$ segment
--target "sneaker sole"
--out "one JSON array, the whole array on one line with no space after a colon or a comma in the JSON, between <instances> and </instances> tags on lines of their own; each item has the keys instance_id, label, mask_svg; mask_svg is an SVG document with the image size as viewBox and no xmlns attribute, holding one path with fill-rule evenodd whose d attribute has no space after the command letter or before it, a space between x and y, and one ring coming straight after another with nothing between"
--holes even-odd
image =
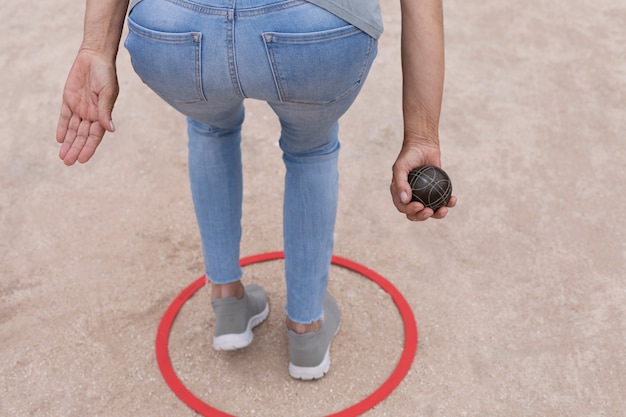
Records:
<instances>
[{"instance_id":1,"label":"sneaker sole","mask_svg":"<svg viewBox=\"0 0 626 417\"><path fill-rule=\"evenodd\" d=\"M319 366L313 367L303 367L297 366L290 362L289 365L289 373L292 378L302 380L313 380L322 378L329 371L330 365L330 346L329 346L322 361Z\"/></svg>"},{"instance_id":2,"label":"sneaker sole","mask_svg":"<svg viewBox=\"0 0 626 417\"><path fill-rule=\"evenodd\" d=\"M260 313L254 316L252 316L248 322L247 328L245 332L238 334L227 334L214 337L213 342L213 347L215 350L226 351L240 349L249 346L253 340L253 334L252 329L263 322L267 317L269 313L269 303L266 303L264 310Z\"/></svg>"}]
</instances>

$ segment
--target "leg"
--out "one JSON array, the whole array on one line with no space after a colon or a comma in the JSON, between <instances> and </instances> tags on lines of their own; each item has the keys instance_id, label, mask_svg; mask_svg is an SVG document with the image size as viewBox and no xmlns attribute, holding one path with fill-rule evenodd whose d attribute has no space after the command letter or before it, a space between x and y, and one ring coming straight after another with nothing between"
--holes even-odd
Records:
<instances>
[{"instance_id":1,"label":"leg","mask_svg":"<svg viewBox=\"0 0 626 417\"><path fill-rule=\"evenodd\" d=\"M315 151L292 149L288 146L289 127L284 126L281 144L284 153L283 158L286 168L283 221L286 281L287 285L287 312L289 327L293 330L303 332L317 329L322 312L322 303L327 288L329 271L334 241L334 232L338 195L338 157L340 145L337 137L338 125L335 121L329 128L316 130L326 143ZM297 137L304 138L301 132ZM311 140L304 143L316 143Z\"/></svg>"},{"instance_id":2,"label":"leg","mask_svg":"<svg viewBox=\"0 0 626 417\"><path fill-rule=\"evenodd\" d=\"M246 346L252 341L251 329L267 317L269 305L261 287L251 285L244 288L240 282L242 273L239 263L239 247L241 236L242 170L240 153L241 129L244 114L242 96L233 87L231 80L231 55L227 54L229 39L232 35L229 9L210 8L211 14L169 2L156 0L145 0L133 9L129 17L129 36L126 42L135 70L146 83L169 104L188 117L189 171L193 201L201 236L206 275L211 282L213 305L216 318L214 344L215 349L234 349Z\"/></svg>"},{"instance_id":3,"label":"leg","mask_svg":"<svg viewBox=\"0 0 626 417\"><path fill-rule=\"evenodd\" d=\"M230 350L242 348L249 345L253 339L252 328L264 321L269 312L269 305L264 291L256 285L243 286L240 280L242 273L239 263L240 253L242 202L242 173L240 143L241 139L241 124L243 120L243 106L238 106L232 117L223 117L221 123L226 126L229 119L233 121L229 127L223 128L202 124L189 118L188 124L189 140L189 171L195 211L200 229L207 276L211 282L212 304L216 318L213 347L219 350Z\"/></svg>"},{"instance_id":4,"label":"leg","mask_svg":"<svg viewBox=\"0 0 626 417\"><path fill-rule=\"evenodd\" d=\"M291 31L283 39L279 33L264 37L280 101L269 101L280 120L282 129L280 143L286 168L283 227L287 292L287 321L290 354L289 373L293 378L306 380L322 378L330 367L330 345L340 326L341 317L337 304L327 291L338 198L338 155L340 146L338 138L338 120L345 113L356 98L376 54L376 42L364 34L340 23L333 29L329 27L323 36L321 32L301 33Z\"/></svg>"},{"instance_id":5,"label":"leg","mask_svg":"<svg viewBox=\"0 0 626 417\"><path fill-rule=\"evenodd\" d=\"M242 181L240 143L241 121L236 120L232 128L223 129L201 124L190 119L188 123L189 149L188 164L193 201L202 241L206 275L211 281L212 300L230 297L243 298L244 288L240 281L241 271L239 264L239 248L241 233Z\"/></svg>"},{"instance_id":6,"label":"leg","mask_svg":"<svg viewBox=\"0 0 626 417\"><path fill-rule=\"evenodd\" d=\"M284 237L287 292L287 308L288 322L294 330L314 330L322 314L322 307L327 285L333 246L333 238L337 205L338 177L337 163L340 145L338 138L338 120L349 108L356 98L365 80L376 53L376 41L364 33L316 6L308 5L301 11L306 14L323 13L314 20L316 27L281 27L267 32L262 36L278 99L267 100L281 121L280 143L286 168L284 207ZM305 16L295 16L290 20L297 23L308 21ZM247 83L242 83L245 91L255 91L246 88ZM294 7L293 13L300 12Z\"/></svg>"},{"instance_id":7,"label":"leg","mask_svg":"<svg viewBox=\"0 0 626 417\"><path fill-rule=\"evenodd\" d=\"M129 51L134 68L143 81L170 105L188 117L189 172L193 199L201 235L207 276L212 282L223 284L232 283L240 279L239 251L241 204L241 183L240 134L244 116L243 100L232 87L228 57L226 53L230 26L227 16L227 9L217 9L218 12L210 14L162 0L144 0L131 10L128 20L129 34L125 44Z\"/></svg>"},{"instance_id":8,"label":"leg","mask_svg":"<svg viewBox=\"0 0 626 417\"><path fill-rule=\"evenodd\" d=\"M290 354L289 373L293 378L307 380L322 378L330 368L330 345L340 326L341 317L337 304L327 291L328 279L333 247L338 195L338 155L340 147L338 137L338 120L329 118L329 123L324 124L321 115L310 118L304 116L317 106L297 110L299 106L273 106L281 119L282 133L280 142L286 169L284 204L284 236L285 268L287 287L287 322ZM300 123L292 124L287 121L291 113L299 113ZM343 105L349 106L351 99ZM322 114L333 114L323 110Z\"/></svg>"},{"instance_id":9,"label":"leg","mask_svg":"<svg viewBox=\"0 0 626 417\"><path fill-rule=\"evenodd\" d=\"M319 319L322 313L322 303L326 290L334 240L334 232L338 195L338 178L337 161L339 150L338 140L334 140L327 155L312 158L305 156L298 156L285 152L284 157L286 168L284 208L284 239L285 261L288 294L287 299L288 326L291 330L302 333L319 329Z\"/></svg>"},{"instance_id":10,"label":"leg","mask_svg":"<svg viewBox=\"0 0 626 417\"><path fill-rule=\"evenodd\" d=\"M325 105L274 103L270 104L280 118L282 130L280 144L286 169L284 203L284 240L288 327L298 333L317 330L328 283L328 278L333 248L338 196L338 158L340 147L338 136L338 119L350 106L358 94L358 89L342 99Z\"/></svg>"},{"instance_id":11,"label":"leg","mask_svg":"<svg viewBox=\"0 0 626 417\"><path fill-rule=\"evenodd\" d=\"M284 237L287 291L287 314L292 324L314 325L321 318L333 246L333 237L337 205L338 172L337 163L339 149L338 120L352 104L364 82L376 52L376 40L329 12L310 3L292 2L291 7L279 8L274 5L256 7L265 0L243 0L236 3L242 10L236 14L234 28L236 43L238 86L246 97L267 101L279 117L282 129L280 143L286 168L284 207Z\"/></svg>"},{"instance_id":12,"label":"leg","mask_svg":"<svg viewBox=\"0 0 626 417\"><path fill-rule=\"evenodd\" d=\"M189 119L188 124L189 172L193 201L201 237L207 278L214 284L229 284L239 281L242 273L239 263L239 248L241 236L242 190L242 182L240 142L241 123L243 119L243 107L236 111L238 117L231 117L235 121L230 127L220 128Z\"/></svg>"}]
</instances>

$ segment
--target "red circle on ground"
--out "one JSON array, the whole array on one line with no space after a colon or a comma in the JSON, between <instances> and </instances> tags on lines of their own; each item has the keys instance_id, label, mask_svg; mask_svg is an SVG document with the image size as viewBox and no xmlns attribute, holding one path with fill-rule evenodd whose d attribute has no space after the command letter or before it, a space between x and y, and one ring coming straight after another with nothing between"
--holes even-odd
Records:
<instances>
[{"instance_id":1,"label":"red circle on ground","mask_svg":"<svg viewBox=\"0 0 626 417\"><path fill-rule=\"evenodd\" d=\"M417 349L418 336L416 322L410 306L400 292L386 279L374 271L353 261L333 255L332 264L349 269L375 282L391 296L401 315L404 324L405 340L402 354L397 365L389 377L377 390L361 401L339 412L332 414L326 417L348 417L357 416L369 410L389 395L399 384L409 371L411 365ZM235 417L205 403L188 390L175 373L169 354L169 336L172 325L178 313L187 300L207 283L205 277L201 277L182 291L170 305L163 316L158 329L156 340L156 358L161 372L166 382L173 392L188 406L205 417ZM239 261L241 266L284 258L284 252L270 252L263 254L255 255L243 258Z\"/></svg>"}]
</instances>

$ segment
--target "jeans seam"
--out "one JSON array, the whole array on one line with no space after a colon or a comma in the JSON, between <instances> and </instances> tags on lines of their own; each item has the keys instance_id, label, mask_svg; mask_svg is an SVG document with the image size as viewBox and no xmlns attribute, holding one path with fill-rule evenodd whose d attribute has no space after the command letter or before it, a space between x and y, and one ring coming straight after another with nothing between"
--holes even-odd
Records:
<instances>
[{"instance_id":1,"label":"jeans seam","mask_svg":"<svg viewBox=\"0 0 626 417\"><path fill-rule=\"evenodd\" d=\"M202 102L206 102L207 99L204 93L202 71L202 34L194 35L195 40L194 44L194 51L196 56L195 69L195 79L197 92Z\"/></svg>"},{"instance_id":2,"label":"jeans seam","mask_svg":"<svg viewBox=\"0 0 626 417\"><path fill-rule=\"evenodd\" d=\"M311 43L321 41L341 39L342 38L352 36L358 33L363 33L360 29L352 26L348 26L338 33L329 36L326 31L321 32L319 37L309 36L305 39L295 39L281 38L279 33L273 32L266 32L262 34L265 40L269 43ZM280 38L280 40L275 40L275 38Z\"/></svg>"},{"instance_id":3,"label":"jeans seam","mask_svg":"<svg viewBox=\"0 0 626 417\"><path fill-rule=\"evenodd\" d=\"M202 14L220 16L228 16L228 9L218 8L206 6L184 0L165 0L173 4Z\"/></svg>"},{"instance_id":4,"label":"jeans seam","mask_svg":"<svg viewBox=\"0 0 626 417\"><path fill-rule=\"evenodd\" d=\"M265 6L255 8L240 10L236 10L235 13L238 18L259 16L276 12L296 7L307 4L307 1L301 0L286 0L286 1Z\"/></svg>"},{"instance_id":5,"label":"jeans seam","mask_svg":"<svg viewBox=\"0 0 626 417\"><path fill-rule=\"evenodd\" d=\"M276 59L272 51L268 46L268 44L271 39L266 36L268 35L264 33L262 36L264 40L264 46L269 63L271 67L271 73L280 102L285 102L285 98L282 86L277 76L278 70L275 63Z\"/></svg>"},{"instance_id":6,"label":"jeans seam","mask_svg":"<svg viewBox=\"0 0 626 417\"><path fill-rule=\"evenodd\" d=\"M236 17L252 17L271 13L307 4L307 1L303 0L287 0L283 2L260 7L235 11ZM190 10L203 14L221 16L228 16L232 9L224 8L220 8L202 5L188 0L165 0L171 3Z\"/></svg>"},{"instance_id":7,"label":"jeans seam","mask_svg":"<svg viewBox=\"0 0 626 417\"><path fill-rule=\"evenodd\" d=\"M234 91L237 96L242 99L246 98L243 92L240 81L238 71L236 58L235 37L235 26L236 20L234 16L234 10L230 9L228 12L228 25L226 33L227 54L230 79Z\"/></svg>"}]
</instances>

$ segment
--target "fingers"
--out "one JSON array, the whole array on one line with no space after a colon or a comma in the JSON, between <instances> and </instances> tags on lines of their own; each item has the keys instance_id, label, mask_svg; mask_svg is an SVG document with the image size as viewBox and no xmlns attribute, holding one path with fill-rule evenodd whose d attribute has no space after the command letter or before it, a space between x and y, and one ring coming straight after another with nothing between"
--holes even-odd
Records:
<instances>
[{"instance_id":1,"label":"fingers","mask_svg":"<svg viewBox=\"0 0 626 417\"><path fill-rule=\"evenodd\" d=\"M57 136L57 140L61 143L61 147L59 153L59 157L63 160L66 165L72 165L75 161L71 161L70 158L66 158L77 137L77 134L80 123L80 118L75 115L71 114L67 117L66 115L67 121L63 127L59 127L58 131L64 132L64 136L58 137Z\"/></svg>"},{"instance_id":2,"label":"fingers","mask_svg":"<svg viewBox=\"0 0 626 417\"><path fill-rule=\"evenodd\" d=\"M456 196L451 196L446 206L439 208L435 213L432 209L424 207L424 205L415 201L411 201L411 190L407 181L406 184L406 188L404 185L400 186L396 183L402 181L393 179L390 189L392 196L392 200L398 211L406 215L407 219L413 221L424 221L430 218L437 219L444 219L448 213L448 209L455 207L457 200Z\"/></svg>"},{"instance_id":3,"label":"fingers","mask_svg":"<svg viewBox=\"0 0 626 417\"><path fill-rule=\"evenodd\" d=\"M77 158L79 163L84 163L88 161L93 155L101 142L105 131L100 123L91 123L89 127L89 134L85 143L81 150Z\"/></svg>"},{"instance_id":4,"label":"fingers","mask_svg":"<svg viewBox=\"0 0 626 417\"><path fill-rule=\"evenodd\" d=\"M69 119L67 123L63 122L63 127L60 119L58 131L57 132L57 140L62 143L59 156L67 166L72 165L76 162L85 163L92 157L101 141L105 132L100 123L96 121L81 120L77 115L72 115ZM65 133L64 137L59 136L63 133ZM61 117L67 118L67 114Z\"/></svg>"},{"instance_id":5,"label":"fingers","mask_svg":"<svg viewBox=\"0 0 626 417\"><path fill-rule=\"evenodd\" d=\"M449 200L447 204L446 203L446 207L452 208L456 206L457 201L457 197L453 195L452 195Z\"/></svg>"},{"instance_id":6,"label":"fingers","mask_svg":"<svg viewBox=\"0 0 626 417\"><path fill-rule=\"evenodd\" d=\"M439 208L436 212L429 208L424 208L422 205L422 209L415 211L409 211L405 213L408 220L415 221L425 221L430 218L439 220L445 218L448 213L448 207L443 207Z\"/></svg>"},{"instance_id":7,"label":"fingers","mask_svg":"<svg viewBox=\"0 0 626 417\"><path fill-rule=\"evenodd\" d=\"M456 196L451 196L446 206L440 208L435 212L429 208L425 208L412 215L407 214L407 219L414 221L424 221L430 218L439 220L445 218L449 211L448 208L453 208L456 204L457 200Z\"/></svg>"},{"instance_id":8,"label":"fingers","mask_svg":"<svg viewBox=\"0 0 626 417\"><path fill-rule=\"evenodd\" d=\"M59 118L56 134L56 138L57 142L62 143L64 142L68 129L68 127L72 113L69 107L64 103L63 103L61 107L61 112Z\"/></svg>"},{"instance_id":9,"label":"fingers","mask_svg":"<svg viewBox=\"0 0 626 417\"><path fill-rule=\"evenodd\" d=\"M405 214L406 218L411 221L423 221L427 220L432 217L432 218L444 218L448 211L443 208L439 209L436 213L430 208L424 207L421 203L415 202L411 202L411 203L403 207L400 211Z\"/></svg>"}]
</instances>

